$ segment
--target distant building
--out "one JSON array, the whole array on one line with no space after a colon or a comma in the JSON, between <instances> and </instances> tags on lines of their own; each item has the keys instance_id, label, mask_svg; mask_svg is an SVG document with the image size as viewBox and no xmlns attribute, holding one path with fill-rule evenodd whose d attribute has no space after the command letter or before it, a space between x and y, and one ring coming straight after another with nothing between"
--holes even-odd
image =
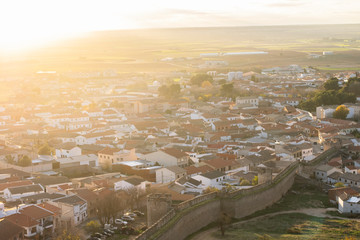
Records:
<instances>
[{"instance_id":1,"label":"distant building","mask_svg":"<svg viewBox=\"0 0 360 240\"><path fill-rule=\"evenodd\" d=\"M163 168L156 170L156 183L166 183L174 181L179 178L185 176L186 176L186 170L180 167L176 166L168 166L170 167Z\"/></svg>"},{"instance_id":2,"label":"distant building","mask_svg":"<svg viewBox=\"0 0 360 240\"><path fill-rule=\"evenodd\" d=\"M243 74L243 72L239 71L237 72L230 72L228 73L228 77L227 81L240 80L242 78Z\"/></svg>"},{"instance_id":3,"label":"distant building","mask_svg":"<svg viewBox=\"0 0 360 240\"><path fill-rule=\"evenodd\" d=\"M236 100L236 105L249 105L253 107L257 107L259 104L259 99L256 97L237 97Z\"/></svg>"}]
</instances>

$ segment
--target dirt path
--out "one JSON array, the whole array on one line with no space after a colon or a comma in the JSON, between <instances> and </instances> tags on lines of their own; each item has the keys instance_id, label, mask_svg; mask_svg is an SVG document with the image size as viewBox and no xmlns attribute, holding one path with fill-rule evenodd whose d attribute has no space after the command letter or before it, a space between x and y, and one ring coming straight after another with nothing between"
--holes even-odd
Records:
<instances>
[{"instance_id":1,"label":"dirt path","mask_svg":"<svg viewBox=\"0 0 360 240\"><path fill-rule=\"evenodd\" d=\"M235 227L239 226L242 224L252 221L258 220L262 218L275 216L277 215L284 214L297 213L301 213L312 216L317 217L331 218L340 219L349 219L347 218L338 217L327 214L326 215L326 211L330 211L337 210L336 208L303 208L305 209L300 209L294 210L284 211L273 213L263 215L246 220L234 223L230 226ZM218 238L213 237L212 234L213 233L220 230L216 227L207 230L199 233L190 239L193 240L217 240Z\"/></svg>"}]
</instances>

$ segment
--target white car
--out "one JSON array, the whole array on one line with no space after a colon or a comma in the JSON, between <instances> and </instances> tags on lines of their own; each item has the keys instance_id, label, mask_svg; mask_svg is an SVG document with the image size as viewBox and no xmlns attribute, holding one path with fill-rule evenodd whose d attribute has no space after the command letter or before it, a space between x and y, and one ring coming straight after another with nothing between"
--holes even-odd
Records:
<instances>
[{"instance_id":1,"label":"white car","mask_svg":"<svg viewBox=\"0 0 360 240\"><path fill-rule=\"evenodd\" d=\"M123 225L127 225L128 223L128 222L121 219L115 219L115 224Z\"/></svg>"}]
</instances>

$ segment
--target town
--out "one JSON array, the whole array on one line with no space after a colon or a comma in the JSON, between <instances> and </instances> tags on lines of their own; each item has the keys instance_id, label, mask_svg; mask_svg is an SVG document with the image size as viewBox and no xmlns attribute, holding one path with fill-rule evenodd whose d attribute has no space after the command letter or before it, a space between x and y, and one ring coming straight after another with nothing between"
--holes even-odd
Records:
<instances>
[{"instance_id":1,"label":"town","mask_svg":"<svg viewBox=\"0 0 360 240\"><path fill-rule=\"evenodd\" d=\"M212 53L204 53L199 57L205 61L199 63L197 72L176 71L153 74L119 74L114 70L59 73L55 71L41 70L13 85L11 78L2 78L1 82L8 100L0 103L0 235L7 239L55 239L60 236L75 234L82 239L112 239L115 235L127 238L147 239L161 221L169 222L173 209L183 209L189 201L200 202L202 197L246 191L274 182L295 166L298 176L323 186L329 194L329 200L340 214L360 214L360 83L359 72L349 71L325 72L310 66L289 65L263 69L257 72L225 71L217 66L228 65L225 61L207 59ZM333 52L325 52L312 57L326 57ZM235 55L241 53L222 53L214 55ZM162 61L177 61L169 58ZM267 54L262 52L245 54Z\"/></svg>"}]
</instances>

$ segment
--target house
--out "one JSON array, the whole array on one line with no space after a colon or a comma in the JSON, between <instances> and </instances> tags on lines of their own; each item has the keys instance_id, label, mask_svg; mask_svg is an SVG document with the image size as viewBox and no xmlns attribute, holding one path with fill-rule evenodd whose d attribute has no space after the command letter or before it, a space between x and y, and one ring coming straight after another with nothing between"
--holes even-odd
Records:
<instances>
[{"instance_id":1,"label":"house","mask_svg":"<svg viewBox=\"0 0 360 240\"><path fill-rule=\"evenodd\" d=\"M259 104L259 99L256 97L237 97L236 100L236 105L241 106L246 106L248 105L253 107L257 107Z\"/></svg>"},{"instance_id":2,"label":"house","mask_svg":"<svg viewBox=\"0 0 360 240\"><path fill-rule=\"evenodd\" d=\"M167 167L156 170L156 183L166 183L174 181L179 178L185 176L186 176L186 170L180 167L176 166L171 166Z\"/></svg>"},{"instance_id":3,"label":"house","mask_svg":"<svg viewBox=\"0 0 360 240\"><path fill-rule=\"evenodd\" d=\"M348 194L344 193L337 197L338 207L338 211L341 213L360 213L360 197L358 196L354 196L350 194Z\"/></svg>"},{"instance_id":4,"label":"house","mask_svg":"<svg viewBox=\"0 0 360 240\"><path fill-rule=\"evenodd\" d=\"M71 185L72 183L70 179L64 176L42 176L44 175L36 177L32 181L36 184L40 184L47 192L49 188L51 188L58 187L65 184L67 185Z\"/></svg>"},{"instance_id":5,"label":"house","mask_svg":"<svg viewBox=\"0 0 360 240\"><path fill-rule=\"evenodd\" d=\"M226 160L219 158L215 158L217 159L213 159L202 162L215 170L222 172L226 172L230 170L235 169L241 166L236 160Z\"/></svg>"},{"instance_id":6,"label":"house","mask_svg":"<svg viewBox=\"0 0 360 240\"><path fill-rule=\"evenodd\" d=\"M203 188L201 188L201 181L195 180L196 179L189 177L185 176L176 180L176 184L180 185L184 187L185 187L185 189L184 193L197 193L201 194L203 190Z\"/></svg>"},{"instance_id":7,"label":"house","mask_svg":"<svg viewBox=\"0 0 360 240\"><path fill-rule=\"evenodd\" d=\"M0 197L3 197L4 195L4 191L6 188L13 187L21 186L32 185L33 183L32 181L28 180L23 180L21 181L15 181L3 183L0 183Z\"/></svg>"},{"instance_id":8,"label":"house","mask_svg":"<svg viewBox=\"0 0 360 240\"><path fill-rule=\"evenodd\" d=\"M80 155L69 157L59 158L55 160L55 161L59 163L59 168L64 168L75 167L83 165L87 165L91 167L97 167L98 165L98 157L94 154L88 154L86 155Z\"/></svg>"},{"instance_id":9,"label":"house","mask_svg":"<svg viewBox=\"0 0 360 240\"><path fill-rule=\"evenodd\" d=\"M42 193L29 196L24 197L20 199L22 203L27 204L38 204L51 200L63 197L65 196L64 194L54 193L44 192L46 193Z\"/></svg>"},{"instance_id":10,"label":"house","mask_svg":"<svg viewBox=\"0 0 360 240\"><path fill-rule=\"evenodd\" d=\"M135 148L129 149L131 150L123 149L122 150L115 148L108 148L108 147L98 152L98 153L99 164L104 168L111 168L112 165L120 162L129 161L133 161L137 160L136 151L135 153Z\"/></svg>"},{"instance_id":11,"label":"house","mask_svg":"<svg viewBox=\"0 0 360 240\"><path fill-rule=\"evenodd\" d=\"M227 179L227 177L224 173L217 171L211 171L213 172L209 172L192 177L194 179L201 182L201 187L204 189L211 186L211 187L215 187L219 189L223 188L222 187L222 184L225 179Z\"/></svg>"},{"instance_id":12,"label":"house","mask_svg":"<svg viewBox=\"0 0 360 240\"><path fill-rule=\"evenodd\" d=\"M0 233L1 239L6 240L22 240L24 239L25 229L20 226L19 225L14 223L7 219L3 218L4 219L0 219Z\"/></svg>"},{"instance_id":13,"label":"house","mask_svg":"<svg viewBox=\"0 0 360 240\"><path fill-rule=\"evenodd\" d=\"M10 187L5 189L4 192L4 198L7 202L16 201L16 200L24 197L41 193L43 193L45 192L43 187L39 184L32 184L34 185L29 185L14 187Z\"/></svg>"},{"instance_id":14,"label":"house","mask_svg":"<svg viewBox=\"0 0 360 240\"><path fill-rule=\"evenodd\" d=\"M342 174L341 172L336 171L332 173L327 177L327 182L331 184L334 184L340 181L339 179Z\"/></svg>"},{"instance_id":15,"label":"house","mask_svg":"<svg viewBox=\"0 0 360 240\"><path fill-rule=\"evenodd\" d=\"M211 166L205 165L196 167L192 165L184 168L187 172L187 176L196 176L196 175L204 173L213 171L213 168L209 167Z\"/></svg>"},{"instance_id":16,"label":"house","mask_svg":"<svg viewBox=\"0 0 360 240\"><path fill-rule=\"evenodd\" d=\"M45 238L47 237L51 237L54 232L55 228L54 213L48 210L47 210L35 205L31 205L23 208L18 211L22 214L27 216L31 218L39 223L37 227L37 232Z\"/></svg>"},{"instance_id":17,"label":"house","mask_svg":"<svg viewBox=\"0 0 360 240\"><path fill-rule=\"evenodd\" d=\"M37 239L40 229L39 222L38 222L32 218L24 214L18 213L7 216L5 219L19 226L24 229L24 235L23 235L25 239Z\"/></svg>"},{"instance_id":18,"label":"house","mask_svg":"<svg viewBox=\"0 0 360 240\"><path fill-rule=\"evenodd\" d=\"M327 165L319 165L315 170L315 178L324 182L327 182L328 178L332 173L337 172L341 172L341 170L337 168Z\"/></svg>"},{"instance_id":19,"label":"house","mask_svg":"<svg viewBox=\"0 0 360 240\"><path fill-rule=\"evenodd\" d=\"M78 225L87 219L87 204L85 200L80 197L76 195L71 195L69 196L65 196L65 197L50 201L47 203L54 205L59 208L61 209L61 222L62 226L66 226L66 228L70 228Z\"/></svg>"},{"instance_id":20,"label":"house","mask_svg":"<svg viewBox=\"0 0 360 240\"><path fill-rule=\"evenodd\" d=\"M357 174L358 172L358 171L357 167L356 167L352 165L348 165L344 167L344 172L347 173Z\"/></svg>"},{"instance_id":21,"label":"house","mask_svg":"<svg viewBox=\"0 0 360 240\"><path fill-rule=\"evenodd\" d=\"M360 174L344 173L339 178L339 180L347 186L351 186L358 187L360 186Z\"/></svg>"},{"instance_id":22,"label":"house","mask_svg":"<svg viewBox=\"0 0 360 240\"><path fill-rule=\"evenodd\" d=\"M82 189L77 189L69 190L69 192L71 192L77 195L83 199L87 202L87 215L90 217L96 216L96 210L99 198L97 194L90 190L85 188L80 188Z\"/></svg>"},{"instance_id":23,"label":"house","mask_svg":"<svg viewBox=\"0 0 360 240\"><path fill-rule=\"evenodd\" d=\"M73 143L69 142L69 143L62 144L61 146L55 149L57 159L58 158L67 158L75 156L78 156L82 154L82 152L81 148L77 147L75 143Z\"/></svg>"},{"instance_id":24,"label":"house","mask_svg":"<svg viewBox=\"0 0 360 240\"><path fill-rule=\"evenodd\" d=\"M190 157L186 153L174 148L165 148L167 149L163 149L147 154L144 155L144 159L150 161L154 163L157 163L161 165L166 167L171 166L175 166L184 167L188 165Z\"/></svg>"},{"instance_id":25,"label":"house","mask_svg":"<svg viewBox=\"0 0 360 240\"><path fill-rule=\"evenodd\" d=\"M131 177L114 183L114 190L116 191L123 190L127 190L132 188L136 188L139 190L144 190L148 187L150 183L147 181L139 177Z\"/></svg>"},{"instance_id":26,"label":"house","mask_svg":"<svg viewBox=\"0 0 360 240\"><path fill-rule=\"evenodd\" d=\"M337 197L338 197L344 193L349 194L347 195L358 196L360 195L359 192L350 187L339 187L341 188L337 188L329 189L328 192L329 201L334 204L337 204Z\"/></svg>"}]
</instances>

